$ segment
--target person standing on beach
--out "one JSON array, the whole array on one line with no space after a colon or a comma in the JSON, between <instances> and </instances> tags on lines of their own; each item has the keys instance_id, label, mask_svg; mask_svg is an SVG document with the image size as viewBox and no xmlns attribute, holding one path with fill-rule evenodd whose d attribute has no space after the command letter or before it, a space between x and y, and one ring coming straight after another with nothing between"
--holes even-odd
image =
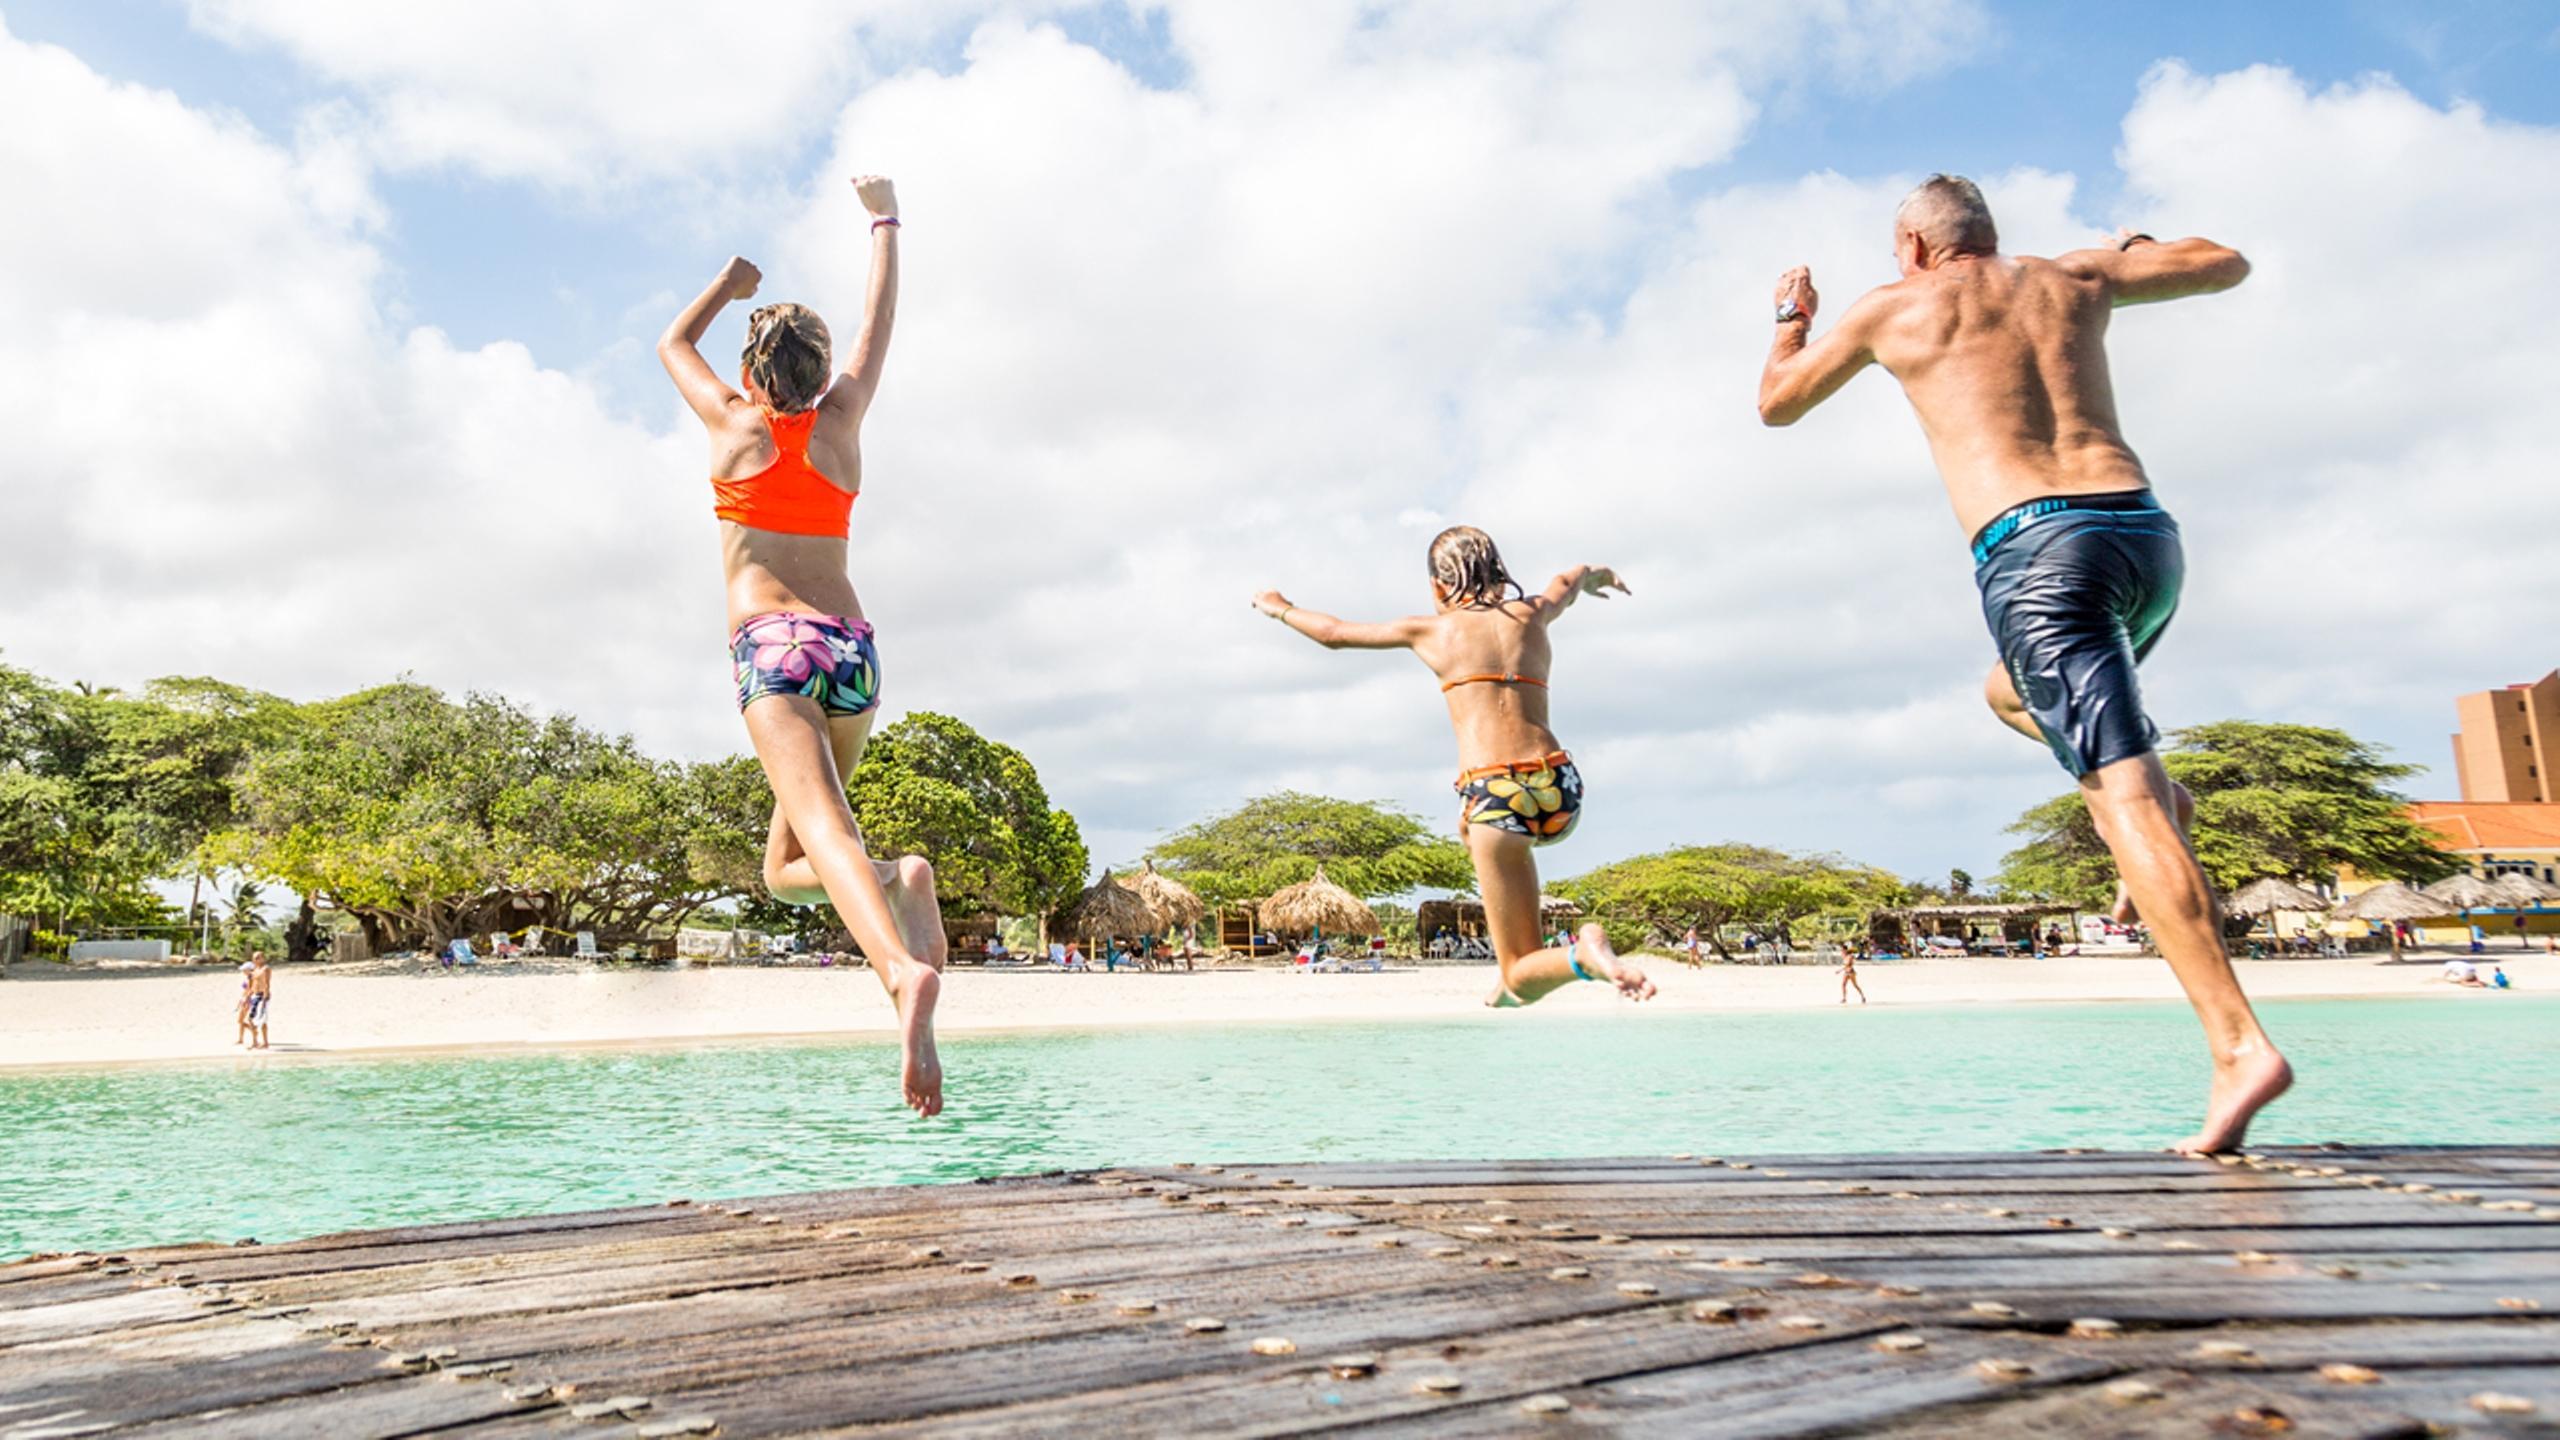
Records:
<instances>
[{"instance_id":1,"label":"person standing on beach","mask_svg":"<svg viewBox=\"0 0 2560 1440\"><path fill-rule=\"evenodd\" d=\"M1541 894L1534 849L1565 839L1578 822L1583 802L1583 782L1570 756L1548 727L1549 629L1580 597L1632 592L1607 567L1577 566L1556 576L1542 592L1531 596L1510 576L1491 537L1473 527L1455 526L1434 538L1426 561L1435 604L1434 613L1366 625L1296 606L1275 589L1252 602L1260 612L1328 648L1411 650L1438 678L1459 743L1460 832L1472 859L1501 975L1488 1006L1524 1006L1575 980L1606 980L1631 999L1650 999L1656 988L1639 969L1616 956L1598 922L1587 923L1560 944L1542 945Z\"/></svg>"},{"instance_id":2,"label":"person standing on beach","mask_svg":"<svg viewBox=\"0 0 2560 1440\"><path fill-rule=\"evenodd\" d=\"M262 951L253 951L247 973L244 1019L252 1038L249 1048L259 1050L269 1049L268 1018L272 989L272 967Z\"/></svg>"},{"instance_id":3,"label":"person standing on beach","mask_svg":"<svg viewBox=\"0 0 2560 1440\"><path fill-rule=\"evenodd\" d=\"M904 1101L921 1116L940 1113L944 1086L932 1029L947 949L929 865L919 856L873 861L848 806L844 782L865 746L879 700L880 672L874 637L846 570L850 510L861 487L860 430L881 380L898 291L898 212L890 180L867 175L852 182L869 214L870 267L864 324L842 374L831 374L829 331L816 313L798 304L768 304L753 312L735 389L715 372L696 347L721 309L754 296L762 277L750 262L734 257L670 325L658 345L659 358L711 438L711 479L722 544L733 672L745 727L777 800L762 869L765 886L777 899L800 905L832 904L888 992L901 1021Z\"/></svg>"},{"instance_id":4,"label":"person standing on beach","mask_svg":"<svg viewBox=\"0 0 2560 1440\"><path fill-rule=\"evenodd\" d=\"M1851 990L1855 989L1861 1006L1869 1002L1857 975L1855 949L1850 943L1844 941L1841 946L1840 987L1840 1004L1845 1005Z\"/></svg>"},{"instance_id":5,"label":"person standing on beach","mask_svg":"<svg viewBox=\"0 0 2560 1440\"><path fill-rule=\"evenodd\" d=\"M1988 676L1985 696L2000 721L2044 744L2077 782L2132 908L2146 920L2204 1027L2214 1068L2202 1126L2170 1148L2191 1154L2229 1151L2242 1143L2252 1116L2290 1087L2292 1070L2256 1018L2221 943L2217 903L2188 838L2193 799L2167 776L2156 752L2157 730L2143 711L2136 671L2174 614L2185 569L2177 525L2154 499L2144 467L2121 435L2103 341L2113 308L2229 290L2249 274L2238 252L2200 238L2163 242L2128 230L2108 245L2047 258L2002 254L1990 208L1972 181L1934 174L1902 201L1892 230L1901 279L1867 293L1818 341L1811 334L1818 297L1806 268L1791 269L1777 282L1776 337L1759 387L1758 410L1767 425L1792 425L1873 363L1902 382L1971 547L1987 620L2001 657Z\"/></svg>"},{"instance_id":6,"label":"person standing on beach","mask_svg":"<svg viewBox=\"0 0 2560 1440\"><path fill-rule=\"evenodd\" d=\"M241 989L235 1007L235 1046L246 1046L252 1038L251 1021L253 975L256 967L255 959L240 963L238 969L241 979Z\"/></svg>"}]
</instances>

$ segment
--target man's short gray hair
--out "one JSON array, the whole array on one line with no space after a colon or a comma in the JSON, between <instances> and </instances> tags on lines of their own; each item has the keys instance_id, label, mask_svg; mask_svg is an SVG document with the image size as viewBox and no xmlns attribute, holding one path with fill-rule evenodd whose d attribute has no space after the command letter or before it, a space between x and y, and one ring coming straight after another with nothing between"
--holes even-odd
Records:
<instances>
[{"instance_id":1,"label":"man's short gray hair","mask_svg":"<svg viewBox=\"0 0 2560 1440\"><path fill-rule=\"evenodd\" d=\"M1896 213L1896 226L1921 237L1933 250L1988 253L1998 249L1998 234L1988 204L1978 186L1969 179L1940 173L1929 176L1904 199Z\"/></svg>"}]
</instances>

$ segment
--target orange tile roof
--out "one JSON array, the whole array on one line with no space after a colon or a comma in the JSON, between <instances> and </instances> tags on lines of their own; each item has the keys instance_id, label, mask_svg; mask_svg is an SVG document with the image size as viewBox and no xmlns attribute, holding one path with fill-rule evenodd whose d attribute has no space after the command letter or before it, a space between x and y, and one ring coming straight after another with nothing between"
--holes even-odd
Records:
<instances>
[{"instance_id":1,"label":"orange tile roof","mask_svg":"<svg viewBox=\"0 0 2560 1440\"><path fill-rule=\"evenodd\" d=\"M2408 807L2412 820L2436 832L2448 848L2459 850L2560 850L2560 804L2520 802L2418 802Z\"/></svg>"}]
</instances>

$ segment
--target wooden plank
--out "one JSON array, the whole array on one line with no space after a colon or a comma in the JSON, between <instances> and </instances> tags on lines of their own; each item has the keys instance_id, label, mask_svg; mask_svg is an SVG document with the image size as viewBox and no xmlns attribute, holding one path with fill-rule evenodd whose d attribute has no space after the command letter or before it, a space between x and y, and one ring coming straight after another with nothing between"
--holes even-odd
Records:
<instances>
[{"instance_id":1,"label":"wooden plank","mask_svg":"<svg viewBox=\"0 0 2560 1440\"><path fill-rule=\"evenodd\" d=\"M2048 1353L2034 1338L1925 1330L1916 1330L1926 1348L1901 1354L1878 1351L1865 1334L1787 1350L1616 1377L1558 1391L1571 1407L1567 1414L1578 1428L1614 1435L1680 1437L1767 1437L1815 1434L1863 1434L1888 1421L1939 1407L2012 1400L2051 1386L2080 1383L2112 1375L2117 1368L2107 1361L2074 1354ZM1529 1427L1520 1395L1487 1379L1484 1394L1431 1413L1370 1428L1378 1436L1516 1433ZM2023 1374L1996 1379L1981 1368L1985 1361L2023 1363Z\"/></svg>"},{"instance_id":2,"label":"wooden plank","mask_svg":"<svg viewBox=\"0 0 2560 1440\"><path fill-rule=\"evenodd\" d=\"M1198 1430L1209 1415L1220 1433L1259 1435L1442 1414L1461 1402L1476 1409L1605 1378L1816 1344L1806 1332L1782 1328L1765 1315L1732 1324L1700 1324L1681 1307L1656 1306L1602 1316L1509 1327L1469 1337L1455 1355L1442 1339L1360 1351L1375 1363L1371 1370L1338 1373L1305 1346L1292 1356L1266 1358L1209 1376L1129 1386L904 1421L883 1428L888 1432L984 1437L1091 1430L1101 1416L1120 1434L1179 1434ZM1465 1386L1451 1398L1420 1389L1422 1378L1453 1375ZM1806 1306L1831 1318L1836 1334L1859 1323L1832 1305Z\"/></svg>"},{"instance_id":3,"label":"wooden plank","mask_svg":"<svg viewBox=\"0 0 2560 1440\"><path fill-rule=\"evenodd\" d=\"M2127 1400L2096 1384L2084 1384L2000 1404L1983 1402L1896 1421L1872 1433L1904 1440L2001 1440L2022 1436L2197 1435L2282 1435L2288 1440L2396 1440L2428 1434L2426 1423L2378 1396L2360 1396L2341 1386L2310 1394L2252 1379L2155 1371L2122 1377L2156 1392L2154 1398Z\"/></svg>"},{"instance_id":4,"label":"wooden plank","mask_svg":"<svg viewBox=\"0 0 2560 1440\"><path fill-rule=\"evenodd\" d=\"M1830 1156L1709 1166L1688 1158L1142 1169L423 1226L263 1247L170 1247L133 1254L121 1275L89 1256L26 1263L0 1275L0 1426L109 1424L194 1434L562 1433L561 1406L508 1390L649 1395L656 1414L712 1413L729 1437L861 1425L1004 1433L1217 1428L1250 1434L1361 1426L1408 1433L1513 1433L1534 1424L1639 1434L1989 1431L2112 1423L2092 1382L2133 1371L2181 1378L2150 1413L2179 1425L2212 1423L2243 1402L2286 1405L2296 1435L2480 1422L2463 1384L2533 1395L2560 1369L2560 1228L2546 1218L2399 1190L2400 1174L2445 1177L2480 1197L2533 1194L2560 1152L2516 1148L2277 1152L2253 1167L2147 1155ZM506 1363L503 1382L385 1368L388 1351L450 1351L446 1364ZM2337 1360L2373 1367L2383 1383L2344 1394L2317 1367ZM1380 1356L1374 1375L1345 1381L1319 1363L1342 1349ZM1701 1325L1686 1302L1711 1297L1757 1318ZM1563 1395L1562 1417L1534 1422L1521 1401ZM1461 1370L1456 1394L1423 1393L1412 1380ZM2063 1333L2089 1314L2118 1323L2106 1338ZM1919 1351L1873 1349L1885 1331L1921 1335ZM1252 1339L1285 1334L1295 1354L1255 1354ZM294 1318L255 1318L250 1305L310 1306ZM1800 1311L1825 1328L1789 1331L1774 1316ZM1771 1263L1733 1270L1716 1262L1740 1250ZM352 1338L313 1332L323 1320L362 1327ZM1985 1358L2025 1365L2007 1378L1982 1371Z\"/></svg>"}]
</instances>

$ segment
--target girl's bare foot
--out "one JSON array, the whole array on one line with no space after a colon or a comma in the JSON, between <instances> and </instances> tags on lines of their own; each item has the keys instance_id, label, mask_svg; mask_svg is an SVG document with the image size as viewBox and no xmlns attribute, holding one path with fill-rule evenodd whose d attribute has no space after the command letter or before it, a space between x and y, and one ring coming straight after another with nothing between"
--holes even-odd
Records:
<instances>
[{"instance_id":1,"label":"girl's bare foot","mask_svg":"<svg viewBox=\"0 0 2560 1440\"><path fill-rule=\"evenodd\" d=\"M1596 922L1587 922L1578 933L1579 943L1590 958L1583 961L1584 968L1608 980L1627 998L1640 1001L1653 998L1657 988L1641 970L1618 956L1610 946L1602 926Z\"/></svg>"},{"instance_id":2,"label":"girl's bare foot","mask_svg":"<svg viewBox=\"0 0 2560 1440\"><path fill-rule=\"evenodd\" d=\"M905 1102L922 1117L937 1116L943 1106L942 1073L932 1027L942 976L920 962L908 961L899 980L889 988L901 1021L903 1058L902 1083Z\"/></svg>"},{"instance_id":3,"label":"girl's bare foot","mask_svg":"<svg viewBox=\"0 0 2560 1440\"><path fill-rule=\"evenodd\" d=\"M2257 1047L2234 1056L2228 1063L2218 1063L2210 1093L2205 1124L2198 1132L2168 1148L2177 1154L2206 1155L2227 1152L2242 1146L2250 1122L2258 1112L2288 1090L2294 1077L2288 1062L2268 1044L2260 1041Z\"/></svg>"}]
</instances>

